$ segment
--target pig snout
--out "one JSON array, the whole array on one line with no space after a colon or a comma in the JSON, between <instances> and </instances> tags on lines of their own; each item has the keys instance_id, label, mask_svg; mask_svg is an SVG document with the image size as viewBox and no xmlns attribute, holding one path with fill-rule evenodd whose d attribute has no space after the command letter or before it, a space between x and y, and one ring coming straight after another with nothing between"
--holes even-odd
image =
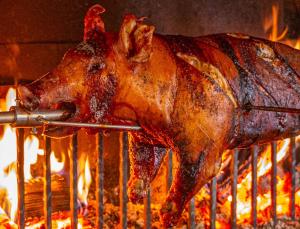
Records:
<instances>
[{"instance_id":1,"label":"pig snout","mask_svg":"<svg viewBox=\"0 0 300 229\"><path fill-rule=\"evenodd\" d=\"M19 97L21 105L26 109L31 110L31 111L36 109L38 108L40 104L40 100L28 87L24 86L20 85L22 86L18 86L17 90Z\"/></svg>"}]
</instances>

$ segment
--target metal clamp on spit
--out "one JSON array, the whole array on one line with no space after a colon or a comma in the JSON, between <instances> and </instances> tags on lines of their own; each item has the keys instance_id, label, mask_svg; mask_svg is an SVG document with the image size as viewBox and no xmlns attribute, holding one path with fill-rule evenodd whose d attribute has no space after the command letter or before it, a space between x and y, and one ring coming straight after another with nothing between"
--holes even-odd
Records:
<instances>
[{"instance_id":1,"label":"metal clamp on spit","mask_svg":"<svg viewBox=\"0 0 300 229\"><path fill-rule=\"evenodd\" d=\"M13 126L14 127L26 128L27 127L36 127L41 126L44 124L39 120L42 118L50 121L55 120L63 120L69 117L70 115L69 111L63 110L39 110L31 112L28 111L16 106L10 107L10 111L0 112L0 124L9 124Z\"/></svg>"},{"instance_id":2,"label":"metal clamp on spit","mask_svg":"<svg viewBox=\"0 0 300 229\"><path fill-rule=\"evenodd\" d=\"M140 126L118 125L107 124L87 123L73 122L63 121L70 117L71 113L66 110L39 110L31 112L25 110L19 107L10 107L10 111L0 112L0 125L9 124L14 127L19 128L24 128L39 127L44 125L61 126L92 128L110 129L119 130L140 130L141 128Z\"/></svg>"}]
</instances>

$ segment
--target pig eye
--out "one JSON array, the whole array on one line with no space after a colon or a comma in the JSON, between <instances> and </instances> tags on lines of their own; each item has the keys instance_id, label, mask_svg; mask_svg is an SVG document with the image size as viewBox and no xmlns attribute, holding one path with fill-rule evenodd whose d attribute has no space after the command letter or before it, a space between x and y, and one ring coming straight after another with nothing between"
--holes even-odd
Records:
<instances>
[{"instance_id":1,"label":"pig eye","mask_svg":"<svg viewBox=\"0 0 300 229\"><path fill-rule=\"evenodd\" d=\"M89 73L93 74L97 73L105 67L105 64L103 63L93 63L88 70Z\"/></svg>"}]
</instances>

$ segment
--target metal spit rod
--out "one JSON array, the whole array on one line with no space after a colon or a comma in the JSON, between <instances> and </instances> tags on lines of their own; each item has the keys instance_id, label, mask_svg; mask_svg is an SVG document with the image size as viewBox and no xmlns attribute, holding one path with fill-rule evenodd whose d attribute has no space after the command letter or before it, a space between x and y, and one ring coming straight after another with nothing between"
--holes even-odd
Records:
<instances>
[{"instance_id":1,"label":"metal spit rod","mask_svg":"<svg viewBox=\"0 0 300 229\"><path fill-rule=\"evenodd\" d=\"M98 128L105 129L124 130L133 130L138 131L136 130L141 130L141 127L139 126L120 125L105 124L89 123L70 122L58 121L49 121L45 119L42 119L40 120L43 124L57 126L62 126L66 127L71 126L71 127L90 128Z\"/></svg>"},{"instance_id":2,"label":"metal spit rod","mask_svg":"<svg viewBox=\"0 0 300 229\"><path fill-rule=\"evenodd\" d=\"M19 107L11 107L10 111L0 112L0 124L10 124L14 127L22 128L31 127L37 127L45 125L57 126L68 127L76 127L83 128L81 127L90 128L96 128L118 130L127 130L134 131L142 129L140 126L120 125L107 124L89 123L72 122L64 121L71 115L69 111L65 110L41 110L29 112Z\"/></svg>"}]
</instances>

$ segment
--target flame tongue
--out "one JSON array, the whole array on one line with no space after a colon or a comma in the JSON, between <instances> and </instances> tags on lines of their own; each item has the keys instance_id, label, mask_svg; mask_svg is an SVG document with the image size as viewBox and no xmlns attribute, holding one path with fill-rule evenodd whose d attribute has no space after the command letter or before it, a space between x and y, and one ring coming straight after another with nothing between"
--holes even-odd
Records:
<instances>
[{"instance_id":1,"label":"flame tongue","mask_svg":"<svg viewBox=\"0 0 300 229\"><path fill-rule=\"evenodd\" d=\"M81 171L79 172L78 187L78 196L79 200L83 206L84 207L88 205L88 201L87 203L88 197L88 193L91 182L91 176L89 162L88 158L85 159L87 160L81 159L79 161L79 167Z\"/></svg>"},{"instance_id":2,"label":"flame tongue","mask_svg":"<svg viewBox=\"0 0 300 229\"><path fill-rule=\"evenodd\" d=\"M17 179L15 171L16 167L16 135L14 130L9 126L4 126L4 134L0 140L0 162L1 160L0 167L0 191L5 193L4 195L6 199L6 209L2 209L8 214L11 220L15 220L15 214L18 206L17 199ZM6 97L6 101L0 104L0 111L7 111L10 106L14 106L15 104L16 93L13 89L9 89Z\"/></svg>"},{"instance_id":3,"label":"flame tongue","mask_svg":"<svg viewBox=\"0 0 300 229\"><path fill-rule=\"evenodd\" d=\"M296 49L300 49L300 37L295 41L288 39L285 38L285 35L286 37L288 31L288 27L286 25L285 27L281 33L279 33L278 28L279 8L278 4L276 4L272 6L272 14L270 17L266 17L263 24L264 29L267 34L269 31L268 39L272 41L279 41L295 48Z\"/></svg>"},{"instance_id":4,"label":"flame tongue","mask_svg":"<svg viewBox=\"0 0 300 229\"><path fill-rule=\"evenodd\" d=\"M5 225L5 228L17 228L17 225L14 223L18 204L18 191L16 171L17 150L16 145L16 135L15 130L8 125L4 125L4 134L0 138L0 197L0 228ZM31 172L31 166L38 163L38 156L44 156L44 150L39 148L40 147L38 138L34 136L27 136L24 142L24 177L26 182L33 178L34 178ZM79 160L79 170L80 168L78 186L79 200L87 206L87 199L89 188L91 181L91 177L88 158ZM7 111L11 106L15 106L16 92L13 88L10 88L7 93L5 102L0 100L0 111ZM67 213L61 215L53 214L53 221L52 223L55 228L66 228L70 226L70 215ZM55 157L55 153L52 151L50 156L51 168L51 172L60 173L64 168L65 156L63 153L61 162ZM44 220L37 222L28 222L26 228L40 228L44 225ZM79 218L78 228L83 228L83 219Z\"/></svg>"}]
</instances>

